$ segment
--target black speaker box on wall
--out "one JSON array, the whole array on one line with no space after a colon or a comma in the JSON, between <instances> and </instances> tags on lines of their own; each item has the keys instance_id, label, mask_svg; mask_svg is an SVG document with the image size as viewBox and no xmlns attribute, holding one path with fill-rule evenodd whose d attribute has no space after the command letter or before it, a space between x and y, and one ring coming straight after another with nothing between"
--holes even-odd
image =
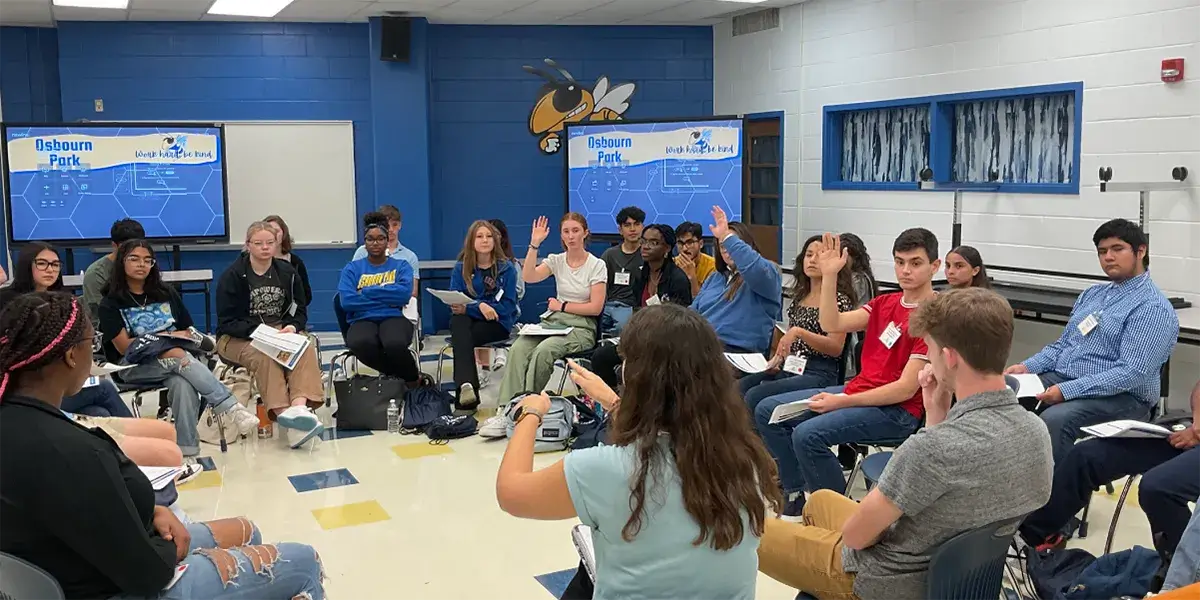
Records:
<instances>
[{"instance_id":1,"label":"black speaker box on wall","mask_svg":"<svg viewBox=\"0 0 1200 600\"><path fill-rule=\"evenodd\" d=\"M396 62L408 62L410 58L411 32L411 19L407 17L390 17L386 16L381 18L381 53L380 60Z\"/></svg>"}]
</instances>

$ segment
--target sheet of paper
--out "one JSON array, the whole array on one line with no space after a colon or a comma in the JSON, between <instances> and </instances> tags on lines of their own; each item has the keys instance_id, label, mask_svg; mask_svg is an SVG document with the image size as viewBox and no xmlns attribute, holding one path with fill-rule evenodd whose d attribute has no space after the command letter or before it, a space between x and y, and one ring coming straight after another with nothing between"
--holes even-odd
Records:
<instances>
[{"instance_id":1,"label":"sheet of paper","mask_svg":"<svg viewBox=\"0 0 1200 600\"><path fill-rule=\"evenodd\" d=\"M412 297L408 302L402 312L403 316L413 322L419 321L418 301L416 297Z\"/></svg>"},{"instance_id":2,"label":"sheet of paper","mask_svg":"<svg viewBox=\"0 0 1200 600\"><path fill-rule=\"evenodd\" d=\"M528 324L519 329L518 334L524 336L564 336L569 334L573 331L573 327L560 328L543 326L542 324Z\"/></svg>"},{"instance_id":3,"label":"sheet of paper","mask_svg":"<svg viewBox=\"0 0 1200 600\"><path fill-rule=\"evenodd\" d=\"M596 576L596 565L594 547L592 537L592 531L590 527L581 524L575 526L572 530L572 539L576 547L578 553L587 571L589 576L594 583Z\"/></svg>"},{"instance_id":4,"label":"sheet of paper","mask_svg":"<svg viewBox=\"0 0 1200 600\"><path fill-rule=\"evenodd\" d=\"M806 399L779 405L773 411L769 420L769 424L775 424L790 420L807 411L812 400Z\"/></svg>"},{"instance_id":5,"label":"sheet of paper","mask_svg":"<svg viewBox=\"0 0 1200 600\"><path fill-rule=\"evenodd\" d=\"M1038 375L1032 374L1020 374L1011 376L1018 380L1019 386L1016 393L1019 398L1023 398L1034 397L1044 392L1045 388Z\"/></svg>"},{"instance_id":6,"label":"sheet of paper","mask_svg":"<svg viewBox=\"0 0 1200 600\"><path fill-rule=\"evenodd\" d=\"M293 368L307 349L311 342L307 336L299 334L281 332L264 324L257 327L251 334L251 345L265 354L289 370Z\"/></svg>"},{"instance_id":7,"label":"sheet of paper","mask_svg":"<svg viewBox=\"0 0 1200 600\"><path fill-rule=\"evenodd\" d=\"M1102 438L1153 438L1163 439L1170 435L1171 431L1161 426L1134 420L1118 420L1080 428L1086 433Z\"/></svg>"},{"instance_id":8,"label":"sheet of paper","mask_svg":"<svg viewBox=\"0 0 1200 600\"><path fill-rule=\"evenodd\" d=\"M439 290L431 288L426 288L426 291L447 305L464 305L472 303L476 301L460 291L445 290Z\"/></svg>"},{"instance_id":9,"label":"sheet of paper","mask_svg":"<svg viewBox=\"0 0 1200 600\"><path fill-rule=\"evenodd\" d=\"M91 375L97 377L104 377L112 374L112 373L121 371L132 368L137 365L118 365L110 363L103 363L101 364L94 364L91 369Z\"/></svg>"},{"instance_id":10,"label":"sheet of paper","mask_svg":"<svg viewBox=\"0 0 1200 600\"><path fill-rule=\"evenodd\" d=\"M181 467L138 467L151 483L153 490L161 490L173 481L179 475L184 471Z\"/></svg>"},{"instance_id":11,"label":"sheet of paper","mask_svg":"<svg viewBox=\"0 0 1200 600\"><path fill-rule=\"evenodd\" d=\"M767 359L761 354L753 353L724 353L727 360L739 370L749 374L760 373L767 370L769 366Z\"/></svg>"}]
</instances>

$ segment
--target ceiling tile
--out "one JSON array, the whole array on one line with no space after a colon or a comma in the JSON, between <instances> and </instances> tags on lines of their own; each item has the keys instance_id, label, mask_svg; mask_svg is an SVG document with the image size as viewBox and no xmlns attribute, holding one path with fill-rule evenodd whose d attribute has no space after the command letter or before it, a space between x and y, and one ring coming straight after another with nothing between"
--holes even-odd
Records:
<instances>
[{"instance_id":1,"label":"ceiling tile","mask_svg":"<svg viewBox=\"0 0 1200 600\"><path fill-rule=\"evenodd\" d=\"M177 11L181 12L202 14L207 12L208 8L212 5L214 0L130 0L130 8L136 10L143 9Z\"/></svg>"},{"instance_id":2,"label":"ceiling tile","mask_svg":"<svg viewBox=\"0 0 1200 600\"><path fill-rule=\"evenodd\" d=\"M297 0L283 9L277 17L288 20L309 18L318 19L329 19L354 20L357 13L374 4L369 0L340 0L336 2L326 2L319 0Z\"/></svg>"},{"instance_id":3,"label":"ceiling tile","mask_svg":"<svg viewBox=\"0 0 1200 600\"><path fill-rule=\"evenodd\" d=\"M52 10L54 18L58 21L123 21L127 19L128 13L128 9L105 9L53 6Z\"/></svg>"},{"instance_id":4,"label":"ceiling tile","mask_svg":"<svg viewBox=\"0 0 1200 600\"><path fill-rule=\"evenodd\" d=\"M195 21L200 19L206 11L189 9L185 10L136 9L129 10L129 21Z\"/></svg>"},{"instance_id":5,"label":"ceiling tile","mask_svg":"<svg viewBox=\"0 0 1200 600\"><path fill-rule=\"evenodd\" d=\"M11 3L7 0L4 0L4 4L0 9L0 25L7 25L18 26L22 25L31 26L50 26L54 24L48 0L41 2L19 2Z\"/></svg>"}]
</instances>

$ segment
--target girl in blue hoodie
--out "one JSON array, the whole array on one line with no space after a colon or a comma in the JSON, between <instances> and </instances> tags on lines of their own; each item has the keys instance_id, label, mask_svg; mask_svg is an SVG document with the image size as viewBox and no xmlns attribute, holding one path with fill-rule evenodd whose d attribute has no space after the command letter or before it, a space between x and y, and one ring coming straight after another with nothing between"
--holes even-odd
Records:
<instances>
[{"instance_id":1,"label":"girl in blue hoodie","mask_svg":"<svg viewBox=\"0 0 1200 600\"><path fill-rule=\"evenodd\" d=\"M719 252L715 255L717 272L706 280L691 306L709 321L728 352L743 353L764 353L769 349L774 324L780 313L782 302L781 274L776 264L761 255L748 227L740 222L729 222L725 213L720 207L713 206L712 212L714 223L709 229L718 241Z\"/></svg>"},{"instance_id":2,"label":"girl in blue hoodie","mask_svg":"<svg viewBox=\"0 0 1200 600\"><path fill-rule=\"evenodd\" d=\"M451 274L451 290L462 292L473 299L471 303L451 306L452 316L450 322L451 338L454 360L454 382L459 391L457 402L460 409L471 409L478 405L479 381L473 351L478 346L507 339L517 318L517 269L499 247L501 234L489 221L477 220L470 226L457 262Z\"/></svg>"},{"instance_id":3,"label":"girl in blue hoodie","mask_svg":"<svg viewBox=\"0 0 1200 600\"><path fill-rule=\"evenodd\" d=\"M365 218L364 240L367 256L351 261L342 271L338 287L338 300L350 326L345 337L346 347L363 363L385 375L401 378L408 382L418 381L420 374L419 367L410 350L416 326L402 313L413 294L414 274L409 262L387 255L389 235L386 218L374 218L372 213Z\"/></svg>"}]
</instances>

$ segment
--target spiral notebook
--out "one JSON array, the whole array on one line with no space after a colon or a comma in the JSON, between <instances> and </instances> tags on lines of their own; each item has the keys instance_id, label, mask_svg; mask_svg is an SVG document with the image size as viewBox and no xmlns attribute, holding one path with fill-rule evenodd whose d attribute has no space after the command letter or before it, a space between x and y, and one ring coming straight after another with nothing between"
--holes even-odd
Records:
<instances>
[{"instance_id":1,"label":"spiral notebook","mask_svg":"<svg viewBox=\"0 0 1200 600\"><path fill-rule=\"evenodd\" d=\"M572 530L572 540L592 582L594 584L596 580L596 566L593 542L592 541L592 531L590 527L581 524L575 526Z\"/></svg>"}]
</instances>

